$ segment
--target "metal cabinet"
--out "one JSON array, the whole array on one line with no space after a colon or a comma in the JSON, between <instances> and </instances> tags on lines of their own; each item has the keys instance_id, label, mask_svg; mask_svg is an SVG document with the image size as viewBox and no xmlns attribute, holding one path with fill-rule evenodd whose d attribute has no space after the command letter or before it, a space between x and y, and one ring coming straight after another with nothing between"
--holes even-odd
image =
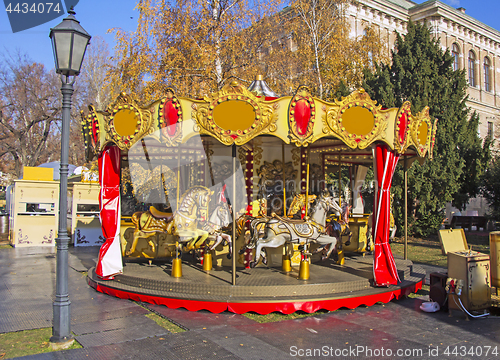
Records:
<instances>
[{"instance_id":1,"label":"metal cabinet","mask_svg":"<svg viewBox=\"0 0 500 360\"><path fill-rule=\"evenodd\" d=\"M99 217L99 193L100 187L98 183L92 182L76 182L69 185L72 192L72 201L71 208L72 210L71 229L73 236L74 246L92 246L101 245L104 241L102 234L101 225Z\"/></svg>"},{"instance_id":2,"label":"metal cabinet","mask_svg":"<svg viewBox=\"0 0 500 360\"><path fill-rule=\"evenodd\" d=\"M455 283L462 279L463 283L462 293L459 297L463 305L468 311L472 311L486 309L491 306L490 259L488 255L472 251L461 251L459 252L448 252L448 277L452 279L456 279ZM460 309L458 303L457 295L453 294L449 294L449 309Z\"/></svg>"},{"instance_id":3,"label":"metal cabinet","mask_svg":"<svg viewBox=\"0 0 500 360\"><path fill-rule=\"evenodd\" d=\"M14 185L11 189L11 198L9 211L10 215L10 242L14 247L35 246L54 246L58 228L59 192L59 181L14 180Z\"/></svg>"}]
</instances>

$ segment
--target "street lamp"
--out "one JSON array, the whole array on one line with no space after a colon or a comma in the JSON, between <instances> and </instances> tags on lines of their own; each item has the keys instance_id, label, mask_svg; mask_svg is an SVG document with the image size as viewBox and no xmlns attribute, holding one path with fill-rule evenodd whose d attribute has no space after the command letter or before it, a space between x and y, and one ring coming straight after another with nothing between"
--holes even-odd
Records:
<instances>
[{"instance_id":1,"label":"street lamp","mask_svg":"<svg viewBox=\"0 0 500 360\"><path fill-rule=\"evenodd\" d=\"M60 176L59 211L58 237L56 239L57 248L56 283L56 296L53 305L53 331L50 341L54 343L63 343L72 341L70 331L70 302L68 292L68 249L69 239L67 228L67 188L69 141L69 131L71 100L74 91L73 86L76 77L80 71L86 48L91 37L74 17L75 13L72 7L68 12L68 16L59 24L51 30L49 35L51 39L54 55L56 72L61 75L62 87L62 122L61 145Z\"/></svg>"}]
</instances>

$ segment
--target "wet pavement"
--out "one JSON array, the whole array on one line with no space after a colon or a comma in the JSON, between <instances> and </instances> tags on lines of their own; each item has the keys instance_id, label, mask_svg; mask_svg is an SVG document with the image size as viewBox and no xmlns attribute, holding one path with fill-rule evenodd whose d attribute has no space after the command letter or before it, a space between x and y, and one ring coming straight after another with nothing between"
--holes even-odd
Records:
<instances>
[{"instance_id":1,"label":"wet pavement","mask_svg":"<svg viewBox=\"0 0 500 360\"><path fill-rule=\"evenodd\" d=\"M428 359L500 359L500 318L494 316L466 321L463 313L454 311L451 318L447 312L425 313L418 308L425 298L411 298L350 310L346 309L293 320L261 324L244 316L226 312L217 315L206 311L191 312L181 309L170 309L164 306L145 304L114 298L97 292L86 284L86 270L95 265L99 248L70 248L69 263L70 269L68 278L71 303L71 329L82 348L24 357L28 359L259 359L326 358L353 359L371 358ZM55 248L17 248L0 250L0 333L52 326L52 304L55 292ZM144 315L156 313L183 328L185 332L172 334ZM447 269L424 266L428 273Z\"/></svg>"}]
</instances>

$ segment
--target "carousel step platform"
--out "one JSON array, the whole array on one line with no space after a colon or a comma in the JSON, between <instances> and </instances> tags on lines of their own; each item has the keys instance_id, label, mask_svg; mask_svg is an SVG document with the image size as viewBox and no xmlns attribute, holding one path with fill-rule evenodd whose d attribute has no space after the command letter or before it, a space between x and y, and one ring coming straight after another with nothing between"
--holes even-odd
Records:
<instances>
[{"instance_id":1,"label":"carousel step platform","mask_svg":"<svg viewBox=\"0 0 500 360\"><path fill-rule=\"evenodd\" d=\"M183 275L180 279L170 277L171 263L155 261L153 265L135 262L126 263L123 273L112 280L100 280L92 268L89 272L88 283L99 291L124 298L166 305L170 307L184 307L189 308L189 304L196 303L195 309L206 309L217 313L226 304L240 304L279 303L283 304L320 302L322 307L325 302L358 298L364 300L336 302L340 306L355 307L363 304L367 305L373 301L386 301L419 289L425 276L425 270L408 260L395 259L401 281L397 286L381 287L373 287L373 256L355 256L346 258L345 265L341 266L329 261L310 264L310 278L305 281L298 279L298 269L294 268L287 274L279 268L258 267L251 269L237 268L236 285L231 285L232 279L231 268L220 268L205 272L200 265L184 260L182 267ZM219 305L211 309L213 303ZM226 306L229 311L231 306Z\"/></svg>"}]
</instances>

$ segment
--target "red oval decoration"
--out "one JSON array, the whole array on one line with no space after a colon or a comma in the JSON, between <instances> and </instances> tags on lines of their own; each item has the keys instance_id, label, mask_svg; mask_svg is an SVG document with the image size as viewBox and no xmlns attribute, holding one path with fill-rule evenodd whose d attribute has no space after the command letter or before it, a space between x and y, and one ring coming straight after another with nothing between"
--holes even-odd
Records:
<instances>
[{"instance_id":1,"label":"red oval decoration","mask_svg":"<svg viewBox=\"0 0 500 360\"><path fill-rule=\"evenodd\" d=\"M405 140L406 136L407 124L407 117L406 113L403 113L400 118L399 121L399 140L401 144L403 144Z\"/></svg>"},{"instance_id":2,"label":"red oval decoration","mask_svg":"<svg viewBox=\"0 0 500 360\"><path fill-rule=\"evenodd\" d=\"M311 110L309 102L305 99L297 100L294 110L294 119L297 125L297 130L300 135L305 135L307 131L308 124L310 120L311 114Z\"/></svg>"},{"instance_id":3,"label":"red oval decoration","mask_svg":"<svg viewBox=\"0 0 500 360\"><path fill-rule=\"evenodd\" d=\"M165 125L167 128L167 132L169 136L172 136L176 134L176 125L178 121L179 117L177 108L176 108L172 102L173 101L169 101L165 103L164 108L164 113Z\"/></svg>"},{"instance_id":4,"label":"red oval decoration","mask_svg":"<svg viewBox=\"0 0 500 360\"><path fill-rule=\"evenodd\" d=\"M94 148L97 148L98 136L97 130L98 128L98 123L97 119L93 118L92 119L91 123L92 135L92 146L93 144Z\"/></svg>"}]
</instances>

